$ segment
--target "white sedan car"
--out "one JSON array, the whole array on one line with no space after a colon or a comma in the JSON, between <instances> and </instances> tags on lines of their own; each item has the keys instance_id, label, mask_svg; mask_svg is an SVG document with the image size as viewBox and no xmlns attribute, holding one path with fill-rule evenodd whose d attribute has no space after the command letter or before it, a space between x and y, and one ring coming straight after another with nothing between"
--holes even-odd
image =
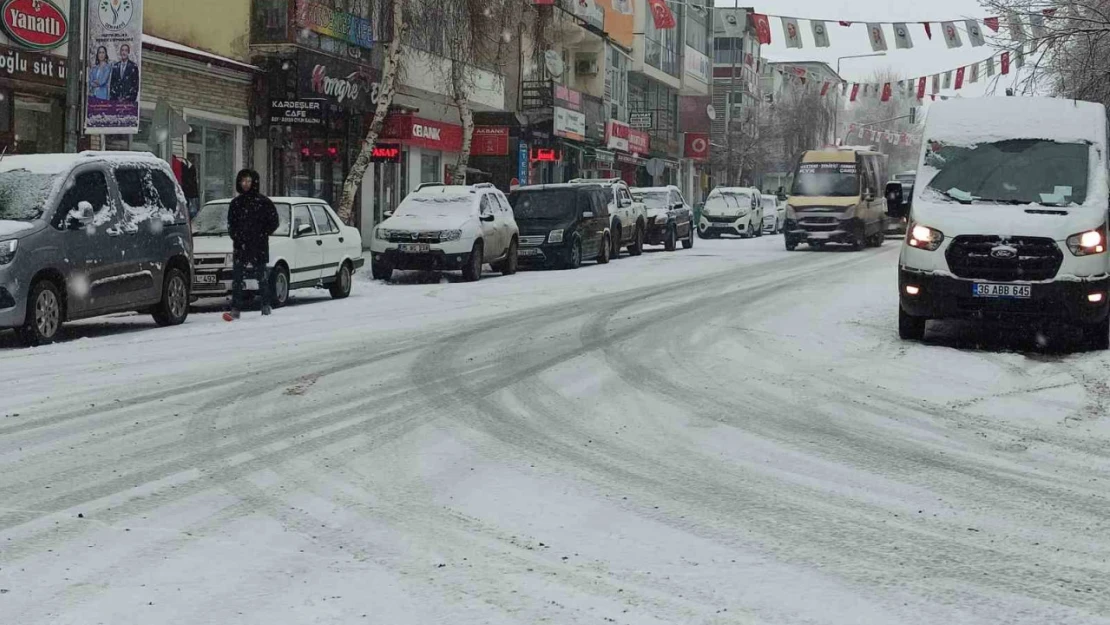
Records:
<instances>
[{"instance_id":1,"label":"white sedan car","mask_svg":"<svg viewBox=\"0 0 1110 625\"><path fill-rule=\"evenodd\" d=\"M269 242L269 264L274 308L286 305L291 290L303 288L327 288L335 299L345 298L350 294L353 274L364 265L361 234L357 229L343 225L329 205L317 198L272 198L279 216L279 225ZM216 297L228 295L232 289L232 260L233 244L227 232L227 218L230 199L210 202L202 208L193 222L194 260L193 297ZM256 291L258 287L254 280L246 280L246 289Z\"/></svg>"},{"instance_id":2,"label":"white sedan car","mask_svg":"<svg viewBox=\"0 0 1110 625\"><path fill-rule=\"evenodd\" d=\"M781 233L785 224L786 209L784 203L780 203L775 195L762 195L763 217L763 229L765 233L776 234Z\"/></svg>"},{"instance_id":3,"label":"white sedan car","mask_svg":"<svg viewBox=\"0 0 1110 625\"><path fill-rule=\"evenodd\" d=\"M485 265L490 264L500 273L508 276L517 272L520 240L520 233L511 206L503 193L490 183L484 183L467 186L426 183L405 198L393 213L375 228L371 245L373 278L390 281L395 270L461 270L464 280L471 282L479 280Z\"/></svg>"}]
</instances>

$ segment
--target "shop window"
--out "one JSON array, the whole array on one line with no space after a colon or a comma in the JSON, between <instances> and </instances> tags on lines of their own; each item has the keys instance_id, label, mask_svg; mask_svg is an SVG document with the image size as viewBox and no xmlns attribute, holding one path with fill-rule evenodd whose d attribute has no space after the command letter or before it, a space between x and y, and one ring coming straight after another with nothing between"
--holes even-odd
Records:
<instances>
[{"instance_id":1,"label":"shop window","mask_svg":"<svg viewBox=\"0 0 1110 625\"><path fill-rule=\"evenodd\" d=\"M236 129L232 126L214 123L194 118L189 120L192 131L187 138L187 155L197 168L201 203L232 196L234 192L234 176L236 175L235 138Z\"/></svg>"},{"instance_id":2,"label":"shop window","mask_svg":"<svg viewBox=\"0 0 1110 625\"><path fill-rule=\"evenodd\" d=\"M421 183L432 182L441 182L443 179L443 173L441 169L441 155L437 152L423 152L421 155Z\"/></svg>"},{"instance_id":3,"label":"shop window","mask_svg":"<svg viewBox=\"0 0 1110 625\"><path fill-rule=\"evenodd\" d=\"M24 154L47 153L61 152L63 148L64 130L64 112L59 100L16 94L14 98L13 115L14 126L13 130L14 152Z\"/></svg>"}]
</instances>

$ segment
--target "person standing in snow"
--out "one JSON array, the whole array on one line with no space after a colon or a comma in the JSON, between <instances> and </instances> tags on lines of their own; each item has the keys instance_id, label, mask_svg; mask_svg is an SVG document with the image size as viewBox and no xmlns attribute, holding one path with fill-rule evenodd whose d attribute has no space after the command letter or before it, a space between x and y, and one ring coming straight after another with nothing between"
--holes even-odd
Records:
<instances>
[{"instance_id":1,"label":"person standing in snow","mask_svg":"<svg viewBox=\"0 0 1110 625\"><path fill-rule=\"evenodd\" d=\"M258 282L263 316L271 313L271 288L268 269L269 238L278 227L280 218L272 201L260 192L259 184L260 178L256 171L245 169L237 175L236 187L239 194L231 201L228 211L228 233L234 244L233 265L233 289L231 310L223 316L228 321L239 319L243 304L244 281L249 268L252 275Z\"/></svg>"}]
</instances>

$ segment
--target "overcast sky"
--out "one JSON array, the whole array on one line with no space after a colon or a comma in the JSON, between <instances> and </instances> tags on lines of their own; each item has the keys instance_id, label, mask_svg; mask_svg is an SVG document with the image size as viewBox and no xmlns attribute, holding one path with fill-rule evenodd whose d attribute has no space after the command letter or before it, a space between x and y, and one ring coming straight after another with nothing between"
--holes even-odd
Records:
<instances>
[{"instance_id":1,"label":"overcast sky","mask_svg":"<svg viewBox=\"0 0 1110 625\"><path fill-rule=\"evenodd\" d=\"M781 22L778 18L771 18L773 44L763 47L763 56L774 61L817 60L827 62L835 71L838 57L872 53L864 21L901 21L910 22L933 21L933 40L928 39L920 23L910 25L914 46L912 50L895 50L892 27L885 26L887 42L890 49L885 57L842 60L840 74L849 82L864 81L877 69L891 68L905 78L936 74L986 59L994 51L988 47L973 48L968 44L966 35L961 33L964 46L958 49L948 49L940 32L939 21L990 17L974 0L759 0L741 0L737 6L754 6L755 12L827 20L831 46L827 48L813 48L812 32L808 23L799 22L805 49L786 49ZM986 82L982 77L978 85L965 86L959 93L965 97L984 94ZM838 20L854 21L851 27L839 26ZM996 89L1000 96L1011 80ZM729 0L718 0L717 6L729 6ZM947 95L956 95L956 91L943 91ZM1002 32L1006 32L1004 18Z\"/></svg>"}]
</instances>

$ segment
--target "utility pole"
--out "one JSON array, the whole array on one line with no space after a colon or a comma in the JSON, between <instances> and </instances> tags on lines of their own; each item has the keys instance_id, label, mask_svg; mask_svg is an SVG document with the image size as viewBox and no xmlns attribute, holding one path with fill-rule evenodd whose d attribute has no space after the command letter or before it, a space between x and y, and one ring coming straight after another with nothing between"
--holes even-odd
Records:
<instances>
[{"instance_id":1,"label":"utility pole","mask_svg":"<svg viewBox=\"0 0 1110 625\"><path fill-rule=\"evenodd\" d=\"M81 121L81 93L83 61L82 63L83 41L82 35L85 24L85 14L82 0L70 0L68 41L66 106L65 129L65 153L77 153Z\"/></svg>"}]
</instances>

